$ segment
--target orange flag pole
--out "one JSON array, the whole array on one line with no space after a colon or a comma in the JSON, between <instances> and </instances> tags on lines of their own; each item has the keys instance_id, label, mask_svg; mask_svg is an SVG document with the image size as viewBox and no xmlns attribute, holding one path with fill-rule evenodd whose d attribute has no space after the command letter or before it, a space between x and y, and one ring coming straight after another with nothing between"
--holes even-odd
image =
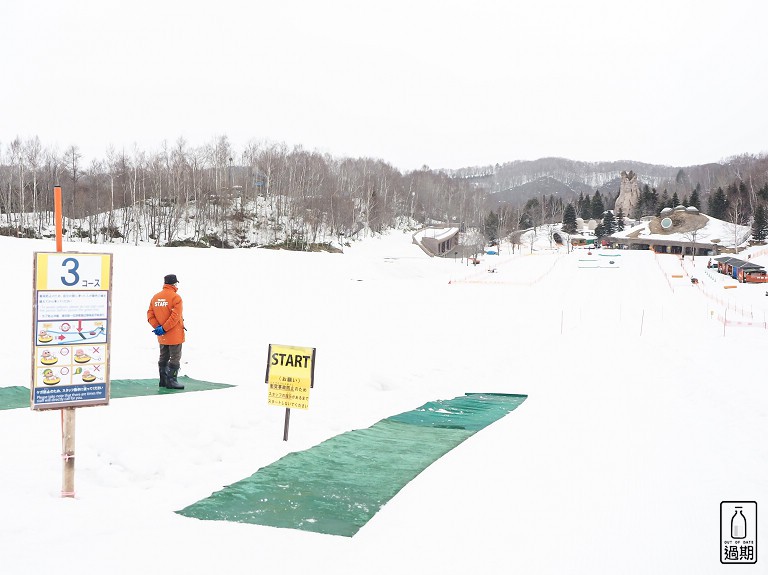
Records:
<instances>
[{"instance_id":1,"label":"orange flag pole","mask_svg":"<svg viewBox=\"0 0 768 575\"><path fill-rule=\"evenodd\" d=\"M61 409L63 472L61 497L74 497L75 459L75 407L69 407ZM62 209L62 191L60 186L54 186L54 218L56 238L56 250L59 254L62 250L63 220Z\"/></svg>"},{"instance_id":2,"label":"orange flag pole","mask_svg":"<svg viewBox=\"0 0 768 575\"><path fill-rule=\"evenodd\" d=\"M54 186L54 218L56 234L56 252L62 252L62 233L63 227L62 204L62 191L60 186Z\"/></svg>"}]
</instances>

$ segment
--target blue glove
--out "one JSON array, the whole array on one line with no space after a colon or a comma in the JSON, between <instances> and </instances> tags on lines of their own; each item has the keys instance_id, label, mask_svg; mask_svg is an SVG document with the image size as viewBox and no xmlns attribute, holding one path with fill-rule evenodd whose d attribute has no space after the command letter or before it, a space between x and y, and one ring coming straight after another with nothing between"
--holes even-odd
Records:
<instances>
[{"instance_id":1,"label":"blue glove","mask_svg":"<svg viewBox=\"0 0 768 575\"><path fill-rule=\"evenodd\" d=\"M155 335L160 336L164 335L166 333L162 325L160 325L154 329L153 332Z\"/></svg>"}]
</instances>

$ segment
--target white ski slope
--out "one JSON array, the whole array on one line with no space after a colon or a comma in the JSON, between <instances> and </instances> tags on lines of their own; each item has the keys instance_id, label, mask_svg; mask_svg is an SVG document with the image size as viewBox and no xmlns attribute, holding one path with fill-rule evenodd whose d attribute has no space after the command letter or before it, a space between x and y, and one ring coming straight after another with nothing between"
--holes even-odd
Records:
<instances>
[{"instance_id":1,"label":"white ski slope","mask_svg":"<svg viewBox=\"0 0 768 575\"><path fill-rule=\"evenodd\" d=\"M181 372L196 378L238 385L227 390L114 400L109 406L77 409L76 499L61 499L60 413L0 410L0 441L3 456L0 496L0 570L5 574L333 573L338 574L574 574L723 573L732 568L719 563L719 504L726 499L768 502L768 388L764 374L768 329L728 326L717 320L725 304L759 317L768 306L762 285L723 289L724 280L700 274L707 258L698 258L693 271L715 298L691 284L676 257L620 251L612 268L579 268L584 249L568 254L544 249L484 257L479 265L428 258L404 232L363 240L340 254L65 244L65 250L114 252L112 378L154 378L157 342L145 320L146 305L167 272L178 274L188 330ZM353 538L234 523L197 521L173 513L287 454L433 400L479 391L529 394L521 408L462 443L412 481ZM0 238L4 272L0 386L28 385L30 378L33 251L56 251L53 242ZM317 347L316 380L308 411L292 411L289 441L282 441L284 409L267 406L264 374L269 343ZM757 553L768 553L768 520L761 519ZM761 573L765 558L739 572Z\"/></svg>"}]
</instances>

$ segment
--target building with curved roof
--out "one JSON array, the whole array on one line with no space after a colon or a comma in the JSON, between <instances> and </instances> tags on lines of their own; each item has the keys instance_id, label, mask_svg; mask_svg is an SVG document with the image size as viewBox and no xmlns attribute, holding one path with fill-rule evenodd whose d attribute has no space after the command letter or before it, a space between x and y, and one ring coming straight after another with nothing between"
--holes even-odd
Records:
<instances>
[{"instance_id":1,"label":"building with curved roof","mask_svg":"<svg viewBox=\"0 0 768 575\"><path fill-rule=\"evenodd\" d=\"M746 247L751 235L751 227L722 221L702 213L696 207L679 205L674 208L664 208L657 217L641 222L636 225L603 238L603 242L614 246L632 249L649 249L659 253L673 253L687 255L715 255L719 253L735 253Z\"/></svg>"}]
</instances>

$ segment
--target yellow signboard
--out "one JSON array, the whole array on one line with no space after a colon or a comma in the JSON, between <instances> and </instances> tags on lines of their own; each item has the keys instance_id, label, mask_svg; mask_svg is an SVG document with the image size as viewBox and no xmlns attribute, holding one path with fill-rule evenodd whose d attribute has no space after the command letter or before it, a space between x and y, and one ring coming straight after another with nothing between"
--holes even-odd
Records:
<instances>
[{"instance_id":1,"label":"yellow signboard","mask_svg":"<svg viewBox=\"0 0 768 575\"><path fill-rule=\"evenodd\" d=\"M309 391L313 384L316 348L269 344L266 380L268 387L268 404L289 408L302 409L308 409L309 403Z\"/></svg>"}]
</instances>

